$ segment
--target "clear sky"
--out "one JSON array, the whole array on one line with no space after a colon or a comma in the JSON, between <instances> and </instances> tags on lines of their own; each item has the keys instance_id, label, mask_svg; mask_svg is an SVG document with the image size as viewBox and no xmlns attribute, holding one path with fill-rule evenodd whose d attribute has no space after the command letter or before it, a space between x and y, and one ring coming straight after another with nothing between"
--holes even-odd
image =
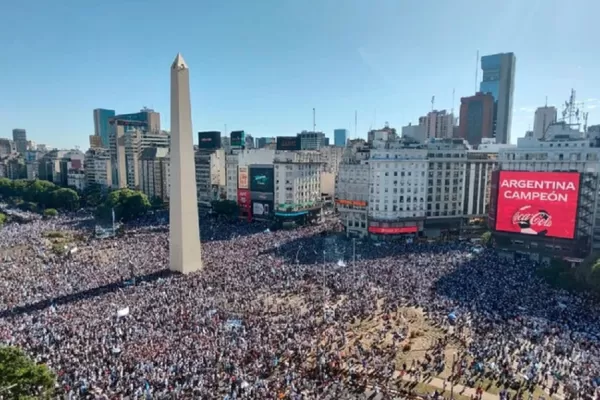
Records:
<instances>
[{"instance_id":1,"label":"clear sky","mask_svg":"<svg viewBox=\"0 0 600 400\"><path fill-rule=\"evenodd\" d=\"M600 93L597 17L600 13L600 2L593 0L560 1L556 0L417 0L86 0L21 0L3 2L0 13L0 137L10 137L12 128L26 128L31 140L59 147L88 146L88 135L93 134L93 108L113 108L119 113L136 112L144 106L160 111L163 129L169 129L169 67L178 51L182 53L191 69L193 130L244 130L255 137L289 135L312 127L312 107L317 108L317 128L331 137L334 128L348 128L354 136L354 111L358 110L358 134L364 138L368 129L382 126L386 121L398 129L429 111L433 94L436 109L452 109L452 92L455 87L454 107L457 115L461 96L474 94L476 50L482 55L513 51L517 58L512 141L532 125L534 107L544 105L546 95L551 106L563 104L573 86L590 114L590 123L599 123L598 100Z\"/></svg>"}]
</instances>

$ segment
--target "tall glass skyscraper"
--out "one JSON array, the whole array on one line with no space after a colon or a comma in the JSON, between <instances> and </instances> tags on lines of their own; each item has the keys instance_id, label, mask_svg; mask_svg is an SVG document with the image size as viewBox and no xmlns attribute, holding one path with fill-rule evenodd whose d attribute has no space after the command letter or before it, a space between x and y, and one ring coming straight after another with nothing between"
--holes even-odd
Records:
<instances>
[{"instance_id":1,"label":"tall glass skyscraper","mask_svg":"<svg viewBox=\"0 0 600 400\"><path fill-rule=\"evenodd\" d=\"M348 133L347 129L335 129L334 132L334 145L337 147L344 147L346 146L347 134Z\"/></svg>"},{"instance_id":2,"label":"tall glass skyscraper","mask_svg":"<svg viewBox=\"0 0 600 400\"><path fill-rule=\"evenodd\" d=\"M100 136L102 143L103 148L109 148L109 141L110 127L109 120L115 116L115 110L101 109L96 109L93 111L94 121L94 130L95 136Z\"/></svg>"},{"instance_id":3,"label":"tall glass skyscraper","mask_svg":"<svg viewBox=\"0 0 600 400\"><path fill-rule=\"evenodd\" d=\"M510 143L512 119L512 113L516 59L514 53L501 53L492 55L484 56L481 59L481 67L483 71L482 80L480 84L480 92L492 94L495 100L494 107L494 114L493 133L497 143Z\"/></svg>"}]
</instances>

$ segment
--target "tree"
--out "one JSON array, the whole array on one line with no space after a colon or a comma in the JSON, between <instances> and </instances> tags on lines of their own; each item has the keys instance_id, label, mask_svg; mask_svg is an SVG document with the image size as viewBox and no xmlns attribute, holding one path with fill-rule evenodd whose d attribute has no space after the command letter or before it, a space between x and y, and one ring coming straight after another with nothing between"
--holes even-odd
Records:
<instances>
[{"instance_id":1,"label":"tree","mask_svg":"<svg viewBox=\"0 0 600 400\"><path fill-rule=\"evenodd\" d=\"M58 215L58 211L56 209L52 208L48 208L44 210L43 215L46 217L55 217Z\"/></svg>"},{"instance_id":2,"label":"tree","mask_svg":"<svg viewBox=\"0 0 600 400\"><path fill-rule=\"evenodd\" d=\"M491 237L492 235L490 231L487 231L483 233L481 237L482 243L485 246L487 246L491 244Z\"/></svg>"},{"instance_id":3,"label":"tree","mask_svg":"<svg viewBox=\"0 0 600 400\"><path fill-rule=\"evenodd\" d=\"M0 226L4 224L6 222L7 218L7 217L4 213L0 213Z\"/></svg>"},{"instance_id":4,"label":"tree","mask_svg":"<svg viewBox=\"0 0 600 400\"><path fill-rule=\"evenodd\" d=\"M53 206L53 208L60 208L68 210L73 211L79 208L79 203L80 199L78 194L74 190L66 188L60 188L51 192L51 197L49 202L44 204L48 206Z\"/></svg>"},{"instance_id":5,"label":"tree","mask_svg":"<svg viewBox=\"0 0 600 400\"><path fill-rule=\"evenodd\" d=\"M95 208L101 205L105 198L102 188L98 184L93 184L86 187L82 194L81 198L81 202L82 206L87 207L91 207Z\"/></svg>"},{"instance_id":6,"label":"tree","mask_svg":"<svg viewBox=\"0 0 600 400\"><path fill-rule=\"evenodd\" d=\"M13 347L0 347L0 396L9 399L26 399L30 398L43 399L50 399L53 393L55 380L55 376L46 365L37 364L25 355L20 349Z\"/></svg>"},{"instance_id":7,"label":"tree","mask_svg":"<svg viewBox=\"0 0 600 400\"><path fill-rule=\"evenodd\" d=\"M151 205L153 209L160 209L165 208L165 204L163 200L159 197L158 196L154 196L150 201Z\"/></svg>"},{"instance_id":8,"label":"tree","mask_svg":"<svg viewBox=\"0 0 600 400\"><path fill-rule=\"evenodd\" d=\"M105 219L111 219L112 209L115 213L115 219L118 220L128 221L146 215L151 206L147 196L142 192L129 189L120 189L110 193L98 211L99 216Z\"/></svg>"},{"instance_id":9,"label":"tree","mask_svg":"<svg viewBox=\"0 0 600 400\"><path fill-rule=\"evenodd\" d=\"M239 207L235 201L227 200L222 200L218 201L214 201L211 203L212 209L215 213L222 215L229 216L235 216L239 214Z\"/></svg>"}]
</instances>

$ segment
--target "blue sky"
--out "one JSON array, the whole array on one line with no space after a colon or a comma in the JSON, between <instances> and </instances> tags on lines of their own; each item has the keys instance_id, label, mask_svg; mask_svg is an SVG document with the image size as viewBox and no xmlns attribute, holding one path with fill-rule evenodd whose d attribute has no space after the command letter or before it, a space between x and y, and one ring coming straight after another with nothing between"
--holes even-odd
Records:
<instances>
[{"instance_id":1,"label":"blue sky","mask_svg":"<svg viewBox=\"0 0 600 400\"><path fill-rule=\"evenodd\" d=\"M517 57L512 139L523 134L533 122L533 110L548 98L549 104L563 104L573 86L590 113L590 123L599 123L600 80L597 75L600 58L597 48L597 16L600 12L600 1L578 0L568 3L553 0L513 0L497 1L465 0L293 0L144 0L59 0L55 1L23 0L4 2L0 14L0 137L10 137L12 128L26 128L31 139L59 147L88 146L88 135L93 134L93 108L114 108L119 113L136 112L145 105L160 112L163 129L169 128L169 67L177 52L181 52L191 69L193 130L244 130L255 137L293 134L312 127L312 107L317 109L317 128L331 137L334 128L348 128L354 133L354 111L358 110L358 132L363 138L370 127L380 127L387 121L398 129L429 111L431 97L435 94L437 109L452 108L452 90L456 89L455 106L457 115L461 96L471 95L475 89L475 62L477 49L481 55L512 51Z\"/></svg>"}]
</instances>

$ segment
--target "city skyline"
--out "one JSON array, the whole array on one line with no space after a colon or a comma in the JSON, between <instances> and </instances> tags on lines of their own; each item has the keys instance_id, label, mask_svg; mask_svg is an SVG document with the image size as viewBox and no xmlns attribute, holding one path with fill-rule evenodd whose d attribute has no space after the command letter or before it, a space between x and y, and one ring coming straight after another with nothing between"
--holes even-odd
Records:
<instances>
[{"instance_id":1,"label":"city skyline","mask_svg":"<svg viewBox=\"0 0 600 400\"><path fill-rule=\"evenodd\" d=\"M457 116L461 97L473 96L482 78L481 68L475 81L476 50L485 55L513 51L519 60L516 75L511 139L513 143L532 127L534 109L547 103L560 108L573 87L590 115L589 124L598 123L596 94L600 89L594 75L595 56L587 51L593 42L592 16L599 5L582 2L587 7L574 7L566 12L575 24L559 24L557 8L547 5L514 3L502 11L466 2L432 8L425 3L408 7L382 1L375 7L356 2L354 7L344 7L312 1L281 4L268 1L252 7L239 1L239 8L187 3L186 27L157 33L152 22L132 33L123 19L134 11L133 6L121 5L121 15L108 17L111 7L96 9L90 19L90 6L40 5L33 14L25 3L11 4L5 11L6 22L0 28L0 41L8 58L22 61L8 66L0 81L3 92L12 94L0 99L0 137L9 137L13 128L26 128L30 140L59 147L87 147L88 136L94 133L92 110L98 108L114 109L118 113L135 112L146 106L160 112L165 130L169 119L168 83L161 74L161 60L172 57L174 43L198 69L191 83L196 131L243 129L254 137L285 136L312 129L312 107L316 108L316 127L332 140L334 128L346 128L354 138L354 111L358 111L358 137L365 137L368 129L382 127L386 121L398 129L430 111L430 97L435 96L435 109L453 110ZM440 20L452 20L467 15L473 22L447 32ZM157 2L148 17L157 22L173 12ZM310 19L315 29L299 35L291 22ZM119 63L100 62L108 51L120 53ZM14 25L26 17L34 28L24 31ZM60 49L77 29L77 36L70 43L67 55ZM248 22L260 15L265 19L259 28ZM427 60L435 44L435 62L418 62L409 60ZM140 52L148 51L153 56L140 63ZM403 27L390 23L402 15ZM506 34L508 23L516 23L517 28ZM91 21L80 27L80 15ZM198 46L196 37L210 37ZM440 45L440 36L453 45ZM494 11L495 19L481 18ZM544 32L544 41L537 40L538 32ZM226 30L220 21L230 21ZM479 29L486 35L472 35ZM131 42L138 49L131 53ZM307 61L316 64L307 69ZM431 35L417 34L427 30ZM71 66L77 58L77 69Z\"/></svg>"}]
</instances>

